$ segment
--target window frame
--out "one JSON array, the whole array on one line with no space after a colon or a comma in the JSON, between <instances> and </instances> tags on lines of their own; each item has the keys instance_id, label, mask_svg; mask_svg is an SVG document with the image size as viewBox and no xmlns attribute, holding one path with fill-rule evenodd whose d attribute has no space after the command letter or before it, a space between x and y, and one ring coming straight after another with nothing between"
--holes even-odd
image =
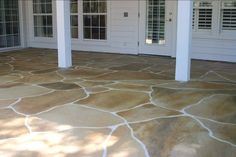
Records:
<instances>
[{"instance_id":1,"label":"window frame","mask_svg":"<svg viewBox=\"0 0 236 157\"><path fill-rule=\"evenodd\" d=\"M54 23L54 13L55 15L54 9L55 9L54 7L53 0L51 0L51 13L34 13L34 0L32 0L31 3L31 5L30 5L32 8L32 34L33 38L42 39L54 39L55 36L54 31L55 24ZM51 27L52 29L52 36L36 36L35 33L35 28L38 26L35 26L34 19L35 21L35 16L51 16L52 20L52 25L50 26L45 26L47 27ZM39 4L41 3L37 3L35 4ZM46 2L45 4L47 4Z\"/></svg>"},{"instance_id":2,"label":"window frame","mask_svg":"<svg viewBox=\"0 0 236 157\"><path fill-rule=\"evenodd\" d=\"M221 28L222 18L221 19L222 2L225 0L214 1L216 0L209 0L207 1L212 1L213 8L212 13L212 29L211 31L197 30L198 31L194 30L192 31L193 33L193 38L211 39L235 40L236 38L236 31L228 30L230 31L224 30L224 32ZM204 0L200 0L201 1L206 1ZM200 1L198 0L196 0L196 1Z\"/></svg>"},{"instance_id":3,"label":"window frame","mask_svg":"<svg viewBox=\"0 0 236 157\"><path fill-rule=\"evenodd\" d=\"M71 30L71 39L74 40L78 40L80 37L80 33L81 35L80 31L79 26L80 28L79 12L79 7L80 3L79 5L79 0L75 0L78 2L76 2L77 6L77 12L72 12L72 8L71 10L72 5L71 5L73 0L70 0L70 16L71 22L70 20L71 26L70 24ZM77 16L77 26L72 26L72 16ZM76 28L78 32L77 35L77 37L75 38L72 37L72 29L75 28Z\"/></svg>"},{"instance_id":4,"label":"window frame","mask_svg":"<svg viewBox=\"0 0 236 157\"><path fill-rule=\"evenodd\" d=\"M80 31L82 35L81 36L83 41L92 41L98 43L103 43L108 41L109 39L109 29L108 31L109 26L108 22L109 10L109 4L108 0L101 0L99 1L104 1L106 4L106 12L102 13L104 12L91 13L93 12L87 13L85 13L84 10L84 0L78 0L81 1L81 8L80 6L81 10L81 27ZM91 16L95 15L96 16L104 15L106 18L105 25L106 26L101 28L105 28L106 32L105 37L105 39L97 39L89 38L91 39L85 38L84 25L84 16L87 16L85 15ZM91 25L89 26L93 27L91 22ZM92 37L92 33L91 31L91 35ZM101 27L99 26L98 26L99 28Z\"/></svg>"}]
</instances>

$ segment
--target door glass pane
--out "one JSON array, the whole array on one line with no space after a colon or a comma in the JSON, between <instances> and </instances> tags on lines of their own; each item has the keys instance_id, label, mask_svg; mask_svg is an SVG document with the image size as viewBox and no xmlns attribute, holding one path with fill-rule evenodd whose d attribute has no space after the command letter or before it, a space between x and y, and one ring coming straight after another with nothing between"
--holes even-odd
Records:
<instances>
[{"instance_id":1,"label":"door glass pane","mask_svg":"<svg viewBox=\"0 0 236 157\"><path fill-rule=\"evenodd\" d=\"M146 23L146 43L149 44L165 44L165 0L147 0L147 4L146 8L147 12Z\"/></svg>"},{"instance_id":2,"label":"door glass pane","mask_svg":"<svg viewBox=\"0 0 236 157\"><path fill-rule=\"evenodd\" d=\"M11 47L20 46L20 34L19 23L19 19L18 14L19 16L18 9L18 0L1 0L0 3L0 48L4 48Z\"/></svg>"}]
</instances>

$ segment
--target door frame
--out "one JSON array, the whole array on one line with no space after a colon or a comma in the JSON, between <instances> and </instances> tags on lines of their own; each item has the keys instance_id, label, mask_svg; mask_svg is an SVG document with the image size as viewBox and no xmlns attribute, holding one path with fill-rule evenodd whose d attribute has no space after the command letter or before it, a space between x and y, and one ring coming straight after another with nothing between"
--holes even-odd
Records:
<instances>
[{"instance_id":1,"label":"door frame","mask_svg":"<svg viewBox=\"0 0 236 157\"><path fill-rule=\"evenodd\" d=\"M172 20L171 24L168 25L169 29L165 29L165 34L169 33L168 37L166 39L166 44L162 45L154 44L155 45L150 45L146 44L145 40L146 34L146 10L146 6L147 0L139 0L139 20L138 25L139 33L138 38L139 36L139 44L138 53L141 54L159 55L175 57L176 56L175 52L176 48L176 42L177 24L177 20L176 22L177 14L177 1L170 1L166 0L166 7L170 10L171 8L172 12L171 11L172 15L169 15L170 12L167 9L165 19L167 24L169 18L173 19ZM144 51L145 47L145 46L150 48L146 48ZM148 49L152 50L151 51L147 50ZM157 54L156 51L159 51Z\"/></svg>"}]
</instances>

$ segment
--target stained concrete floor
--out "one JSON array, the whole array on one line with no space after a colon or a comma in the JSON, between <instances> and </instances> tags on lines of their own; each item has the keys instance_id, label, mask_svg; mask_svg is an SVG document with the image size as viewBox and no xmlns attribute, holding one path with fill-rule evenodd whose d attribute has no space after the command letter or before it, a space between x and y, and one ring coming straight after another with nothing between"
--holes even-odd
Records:
<instances>
[{"instance_id":1,"label":"stained concrete floor","mask_svg":"<svg viewBox=\"0 0 236 157\"><path fill-rule=\"evenodd\" d=\"M235 157L236 151L236 64L218 62L192 61L192 80L186 84L174 81L175 60L169 58L149 56L138 56L111 54L77 52L73 54L73 67L69 69L58 69L56 51L44 49L25 49L20 51L1 53L0 56L0 156L5 157L135 157Z\"/></svg>"}]
</instances>

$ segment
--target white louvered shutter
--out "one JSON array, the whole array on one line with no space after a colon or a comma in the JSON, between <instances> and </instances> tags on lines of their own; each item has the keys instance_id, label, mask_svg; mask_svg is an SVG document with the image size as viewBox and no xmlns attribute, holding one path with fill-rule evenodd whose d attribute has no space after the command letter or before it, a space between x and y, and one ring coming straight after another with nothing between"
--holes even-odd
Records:
<instances>
[{"instance_id":1,"label":"white louvered shutter","mask_svg":"<svg viewBox=\"0 0 236 157\"><path fill-rule=\"evenodd\" d=\"M223 1L222 4L221 21L222 21L221 26L222 26L222 30L236 30L236 0L231 0L233 1Z\"/></svg>"},{"instance_id":2,"label":"white louvered shutter","mask_svg":"<svg viewBox=\"0 0 236 157\"><path fill-rule=\"evenodd\" d=\"M211 30L212 28L212 21L213 7L212 2L208 1L210 2L203 0L205 1L198 1L194 2L193 17L193 28L195 31L198 30Z\"/></svg>"}]
</instances>

